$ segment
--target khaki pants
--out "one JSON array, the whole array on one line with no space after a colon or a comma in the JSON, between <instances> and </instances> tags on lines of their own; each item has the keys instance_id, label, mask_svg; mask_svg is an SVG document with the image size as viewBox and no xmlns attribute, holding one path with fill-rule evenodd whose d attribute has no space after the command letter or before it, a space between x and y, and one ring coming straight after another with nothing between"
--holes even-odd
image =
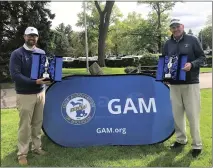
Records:
<instances>
[{"instance_id":1,"label":"khaki pants","mask_svg":"<svg viewBox=\"0 0 213 168\"><path fill-rule=\"evenodd\" d=\"M37 94L30 94L26 95L22 94L17 94L17 108L19 112L19 116L20 118L19 122L18 137L18 151L17 156L23 155L27 155L29 150L29 148L30 138L32 141L32 150L41 148L41 130L43 119L43 111L45 100L45 91L42 92Z\"/></svg>"},{"instance_id":2,"label":"khaki pants","mask_svg":"<svg viewBox=\"0 0 213 168\"><path fill-rule=\"evenodd\" d=\"M184 115L184 110L186 113L186 115L189 122L190 128L190 132L192 139L192 148L195 149L202 149L202 144L200 134L200 85L198 84L187 84L185 85L171 85L170 88L170 96L172 104L172 108L174 117L175 124L176 140L178 142L184 144L187 142L186 131L186 121Z\"/></svg>"}]
</instances>

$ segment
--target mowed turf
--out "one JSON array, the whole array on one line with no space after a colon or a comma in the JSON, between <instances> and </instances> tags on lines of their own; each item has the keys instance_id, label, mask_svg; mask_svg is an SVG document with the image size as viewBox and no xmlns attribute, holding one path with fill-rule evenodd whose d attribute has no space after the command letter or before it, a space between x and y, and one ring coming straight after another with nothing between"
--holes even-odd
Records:
<instances>
[{"instance_id":1,"label":"mowed turf","mask_svg":"<svg viewBox=\"0 0 213 168\"><path fill-rule=\"evenodd\" d=\"M201 134L203 142L203 152L197 159L193 159L190 153L191 145L190 147L191 141L188 124L187 122L187 133L189 140L188 145L184 148L182 152L170 150L169 145L175 140L174 136L162 144L146 146L102 146L98 147L76 148L64 148L55 144L44 135L42 138L44 148L50 153L46 156L37 156L30 153L28 157L29 165L35 167L41 166L48 167L58 166L63 167L67 166L72 167L82 167L86 166L90 167L123 166L127 167L140 166L165 167L169 166L182 167L194 166L201 167L210 167L212 164L212 89L205 89L201 91L202 100L201 119ZM16 154L17 150L16 146L17 142L18 113L15 109L8 109L6 110L1 110L1 162L2 166L11 166L15 167L18 166Z\"/></svg>"},{"instance_id":2,"label":"mowed turf","mask_svg":"<svg viewBox=\"0 0 213 168\"><path fill-rule=\"evenodd\" d=\"M65 76L77 74L82 75L86 74L90 74L91 73L87 72L86 68L63 68L63 75ZM106 74L125 74L125 68L111 68L106 67L102 68L102 69L105 75Z\"/></svg>"},{"instance_id":3,"label":"mowed turf","mask_svg":"<svg viewBox=\"0 0 213 168\"><path fill-rule=\"evenodd\" d=\"M63 76L74 75L74 74L83 75L87 74L87 75L91 73L87 72L86 68L63 68ZM102 67L104 74L125 74L125 68L114 68L104 67L103 69ZM206 72L212 72L212 68L201 68L200 71L201 73Z\"/></svg>"}]
</instances>

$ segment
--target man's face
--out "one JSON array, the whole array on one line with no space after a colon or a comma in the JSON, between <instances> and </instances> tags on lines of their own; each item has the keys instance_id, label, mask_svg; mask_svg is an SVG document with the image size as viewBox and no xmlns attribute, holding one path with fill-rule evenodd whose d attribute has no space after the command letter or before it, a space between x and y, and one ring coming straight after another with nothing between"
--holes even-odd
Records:
<instances>
[{"instance_id":1,"label":"man's face","mask_svg":"<svg viewBox=\"0 0 213 168\"><path fill-rule=\"evenodd\" d=\"M28 46L32 46L36 45L38 40L38 36L35 34L30 34L28 35L24 35L25 42Z\"/></svg>"},{"instance_id":2,"label":"man's face","mask_svg":"<svg viewBox=\"0 0 213 168\"><path fill-rule=\"evenodd\" d=\"M184 30L184 25L180 24L174 24L170 26L170 30L172 33L174 37L179 37L183 34Z\"/></svg>"}]
</instances>

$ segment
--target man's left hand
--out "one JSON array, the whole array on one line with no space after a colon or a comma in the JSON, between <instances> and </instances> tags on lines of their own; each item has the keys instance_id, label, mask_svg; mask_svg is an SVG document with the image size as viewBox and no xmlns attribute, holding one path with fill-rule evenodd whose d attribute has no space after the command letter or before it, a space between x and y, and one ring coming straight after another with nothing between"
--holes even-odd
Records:
<instances>
[{"instance_id":1,"label":"man's left hand","mask_svg":"<svg viewBox=\"0 0 213 168\"><path fill-rule=\"evenodd\" d=\"M186 71L186 72L191 70L192 64L190 63L186 63L184 67L184 68L181 69L185 71Z\"/></svg>"}]
</instances>

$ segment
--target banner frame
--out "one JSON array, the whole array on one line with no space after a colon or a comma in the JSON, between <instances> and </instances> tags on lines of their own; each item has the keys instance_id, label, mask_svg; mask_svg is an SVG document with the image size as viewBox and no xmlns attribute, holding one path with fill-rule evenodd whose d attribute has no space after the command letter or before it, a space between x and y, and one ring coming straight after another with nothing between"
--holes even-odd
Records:
<instances>
[{"instance_id":1,"label":"banner frame","mask_svg":"<svg viewBox=\"0 0 213 168\"><path fill-rule=\"evenodd\" d=\"M83 77L96 77L113 76L138 76L142 75L143 76L147 76L151 77L155 79L155 77L156 76L142 73L135 73L133 74L115 74L99 75L82 75L84 74L80 75L70 75L62 77L62 81L64 79L65 81L68 77L69 78L73 76L78 77L76 76ZM99 145L95 147L102 146L147 146L160 144L166 141L172 137L175 133L175 128L172 133L166 138L163 140L156 143L143 145L142 144L140 145ZM42 126L42 130L45 136L47 136L48 139L54 144L64 148L86 148L84 147L70 147L64 146L60 144L57 143L49 137L45 130L43 126L43 123ZM49 89L50 88L56 83L58 82L56 81L54 81L46 90L45 92L47 93ZM159 82L163 83L170 91L170 87L162 81L157 81L155 82ZM94 146L89 146L92 147Z\"/></svg>"}]
</instances>

